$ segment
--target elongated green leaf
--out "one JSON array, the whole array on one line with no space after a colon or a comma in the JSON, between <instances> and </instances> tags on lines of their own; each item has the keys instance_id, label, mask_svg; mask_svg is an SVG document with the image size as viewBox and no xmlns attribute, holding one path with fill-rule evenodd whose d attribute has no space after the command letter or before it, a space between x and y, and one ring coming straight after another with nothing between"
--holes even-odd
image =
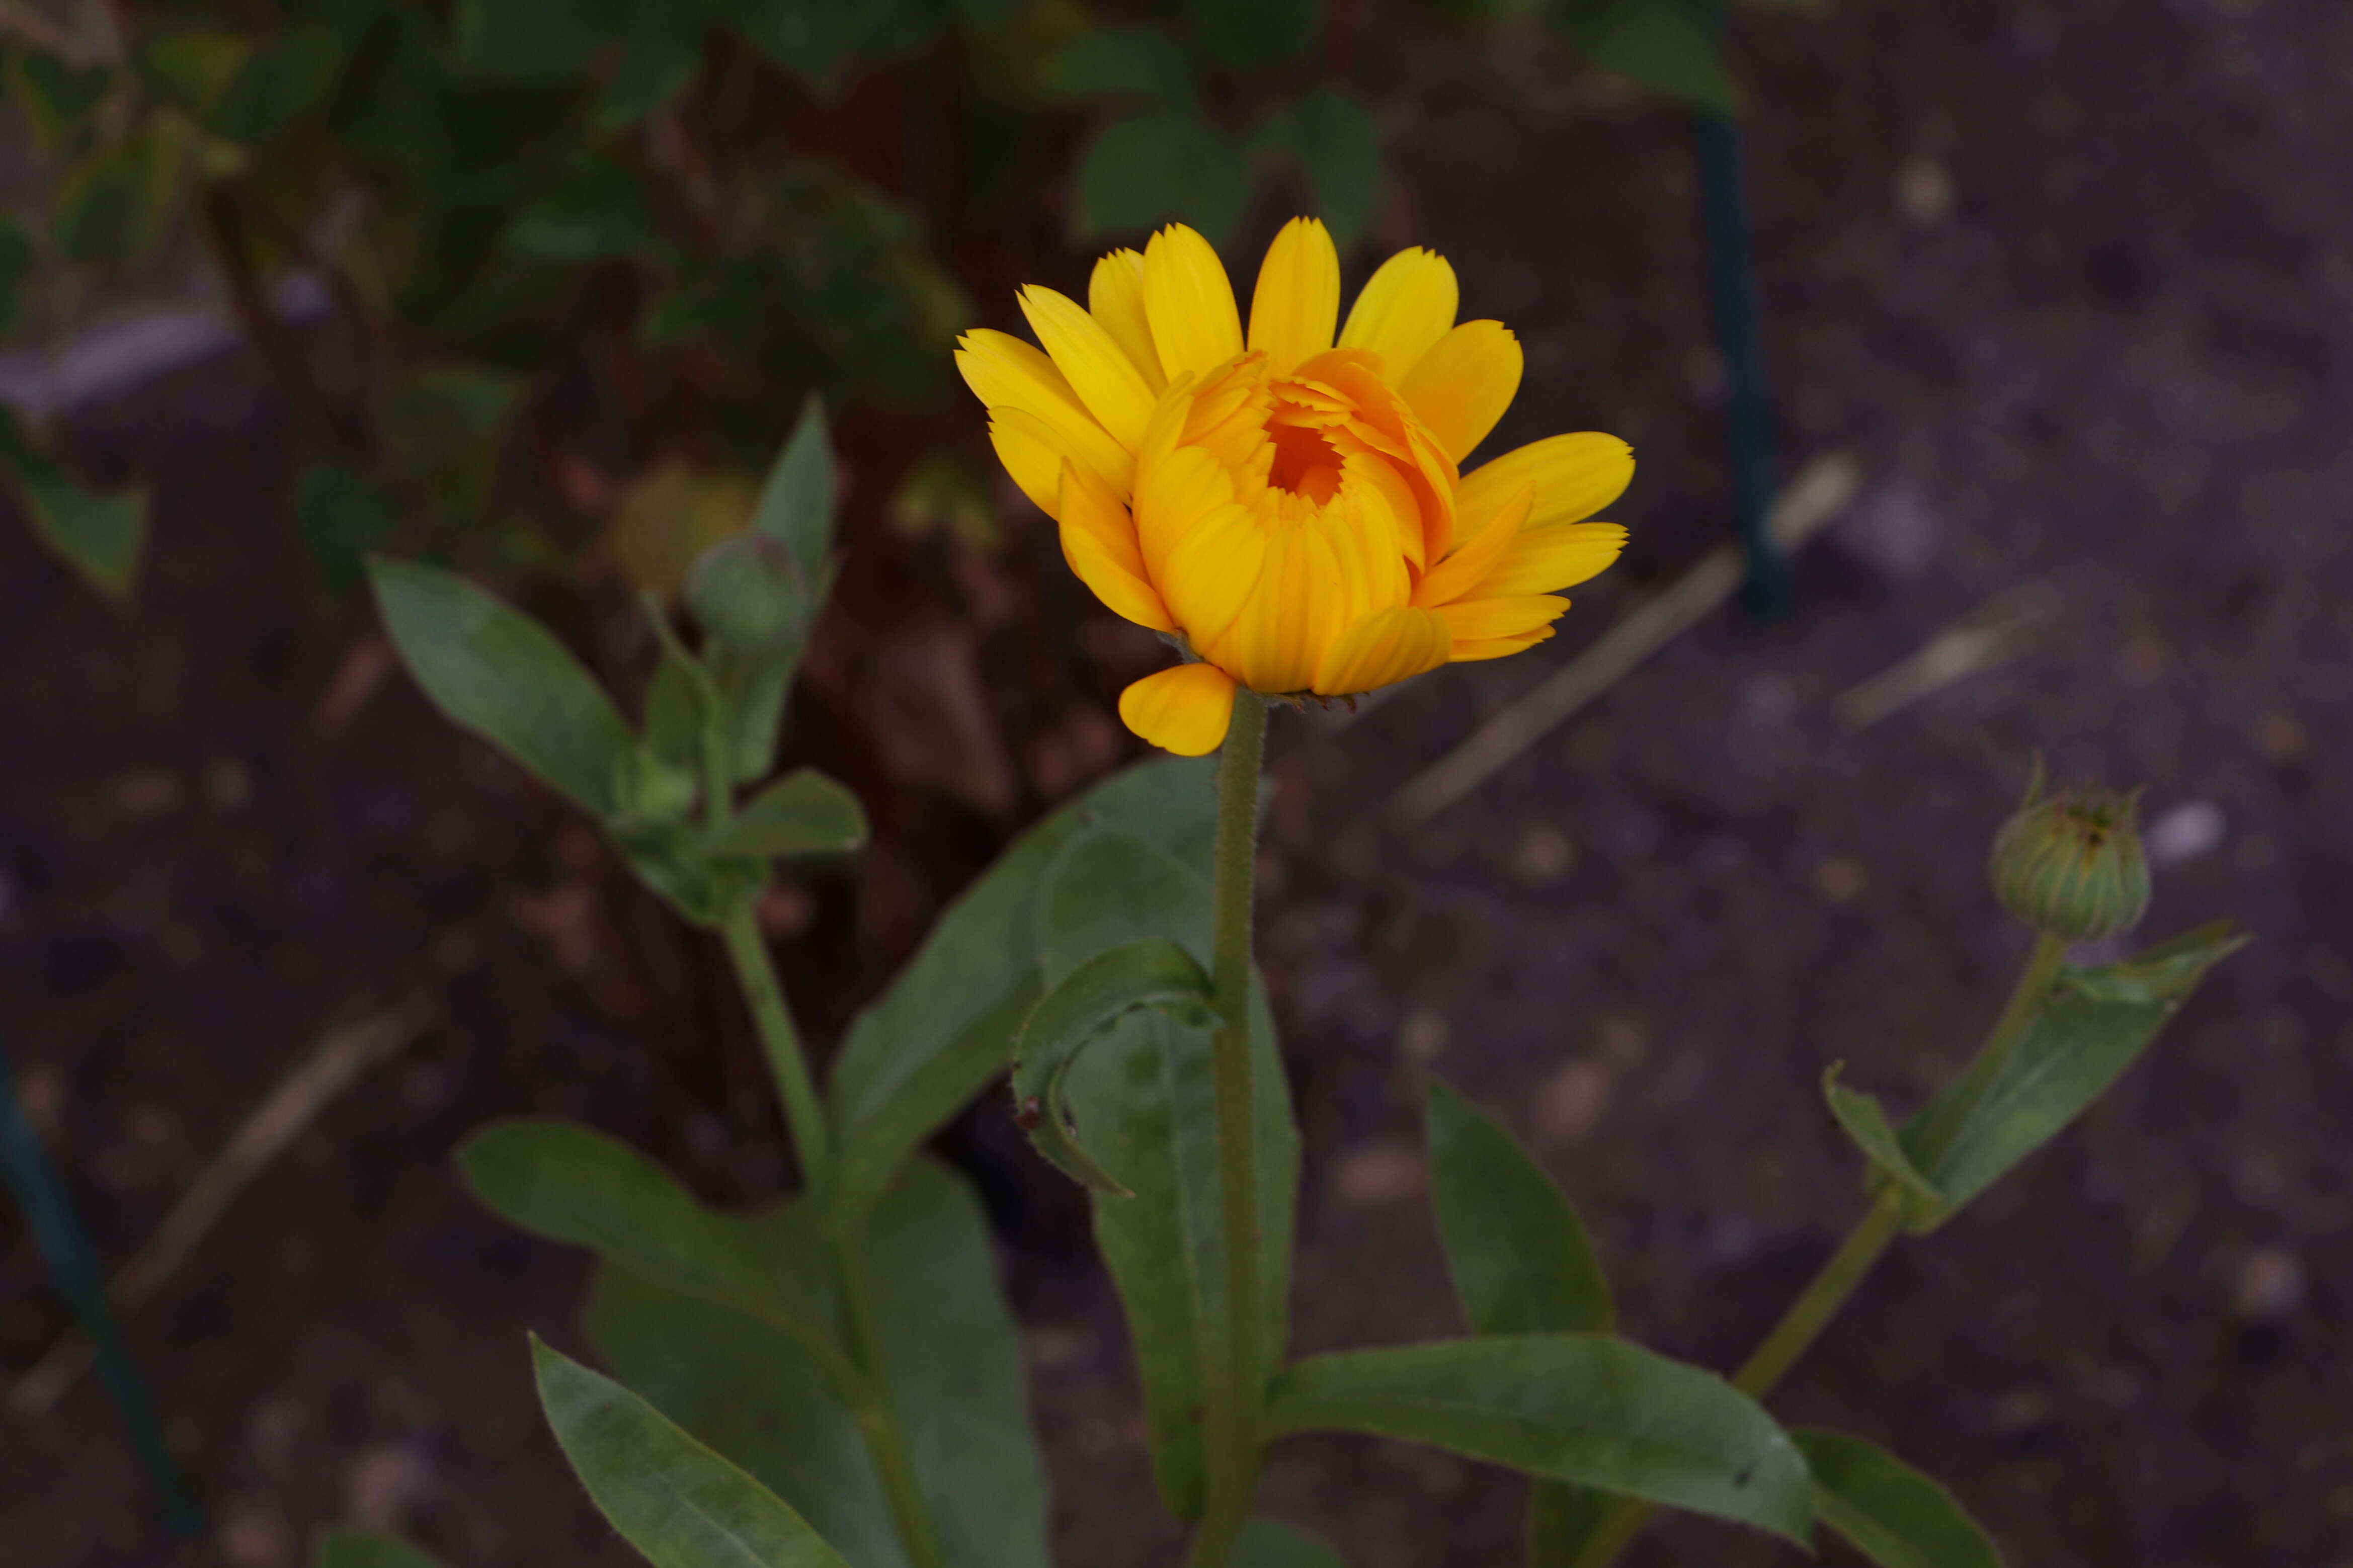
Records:
<instances>
[{"instance_id":1,"label":"elongated green leaf","mask_svg":"<svg viewBox=\"0 0 2353 1568\"><path fill-rule=\"evenodd\" d=\"M51 243L65 261L86 268L126 268L146 258L159 244L174 208L179 159L171 142L151 123L92 152L65 172L53 189L48 215Z\"/></svg>"},{"instance_id":2,"label":"elongated green leaf","mask_svg":"<svg viewBox=\"0 0 2353 1568\"><path fill-rule=\"evenodd\" d=\"M1608 1333L1616 1331L1616 1313L1607 1279L1580 1218L1565 1194L1498 1120L1434 1077L1426 1085L1425 1122L1433 1202L1450 1278L1473 1334Z\"/></svg>"},{"instance_id":3,"label":"elongated green leaf","mask_svg":"<svg viewBox=\"0 0 2353 1568\"><path fill-rule=\"evenodd\" d=\"M823 402L812 396L765 481L752 522L754 531L786 546L808 584L821 583L828 575L836 525L836 481L828 428Z\"/></svg>"},{"instance_id":4,"label":"elongated green leaf","mask_svg":"<svg viewBox=\"0 0 2353 1568\"><path fill-rule=\"evenodd\" d=\"M1561 1568L1575 1562L1578 1551L1607 1516L1609 1500L1607 1495L1586 1486L1559 1480L1531 1479L1523 1537L1523 1561L1526 1568Z\"/></svg>"},{"instance_id":5,"label":"elongated green leaf","mask_svg":"<svg viewBox=\"0 0 2353 1568\"><path fill-rule=\"evenodd\" d=\"M844 1380L848 1373L827 1327L833 1320L833 1300L814 1233L797 1247L759 1244L734 1217L704 1207L659 1165L617 1140L573 1122L549 1118L515 1118L491 1123L469 1137L457 1152L459 1169L476 1195L502 1218L533 1235L617 1259L679 1289L751 1313L813 1355L828 1376Z\"/></svg>"},{"instance_id":6,"label":"elongated green leaf","mask_svg":"<svg viewBox=\"0 0 2353 1568\"><path fill-rule=\"evenodd\" d=\"M543 1406L569 1462L607 1519L657 1568L849 1568L844 1560L795 1511L744 1472L663 1417L653 1406L615 1382L578 1364L533 1339L533 1355Z\"/></svg>"},{"instance_id":7,"label":"elongated green leaf","mask_svg":"<svg viewBox=\"0 0 2353 1568\"><path fill-rule=\"evenodd\" d=\"M2083 972L2065 972L2031 1020L1941 1159L1927 1164L1922 1173L1946 1197L1947 1219L2028 1155L2063 1130L2122 1076L2195 989L2209 968L2244 943L2224 922L2216 922L2159 945L2123 963ZM1918 1165L1918 1139L1945 1097L1959 1091L1957 1079L1905 1125L1904 1148ZM1932 1229L1940 1219L1915 1229Z\"/></svg>"},{"instance_id":8,"label":"elongated green leaf","mask_svg":"<svg viewBox=\"0 0 2353 1568\"><path fill-rule=\"evenodd\" d=\"M937 1162L918 1158L876 1207L858 1244L876 1305L878 1334L892 1401L952 1568L1043 1568L1046 1509L1042 1464L1029 1429L1018 1332L1003 1302L985 1216L967 1180ZM806 1356L739 1312L667 1289L623 1263L602 1262L583 1324L601 1357L667 1415L744 1468L799 1511L858 1568L904 1568L905 1561L855 1415ZM796 1202L736 1220L758 1246L774 1249L771 1268L809 1267L822 1241L805 1205Z\"/></svg>"},{"instance_id":9,"label":"elongated green leaf","mask_svg":"<svg viewBox=\"0 0 2353 1568\"><path fill-rule=\"evenodd\" d=\"M767 859L775 857L847 853L865 843L868 824L857 797L843 786L814 770L803 768L770 784L740 808L726 826L706 837L703 847L709 854Z\"/></svg>"},{"instance_id":10,"label":"elongated green leaf","mask_svg":"<svg viewBox=\"0 0 2353 1568\"><path fill-rule=\"evenodd\" d=\"M345 1526L323 1529L313 1541L309 1568L442 1568L438 1558L395 1533L380 1530Z\"/></svg>"},{"instance_id":11,"label":"elongated green leaf","mask_svg":"<svg viewBox=\"0 0 2353 1568\"><path fill-rule=\"evenodd\" d=\"M452 722L491 742L535 776L594 816L607 818L620 810L623 771L634 765L635 741L608 695L553 634L540 624L457 574L419 563L372 556L368 574L390 637L417 684Z\"/></svg>"},{"instance_id":12,"label":"elongated green leaf","mask_svg":"<svg viewBox=\"0 0 2353 1568\"><path fill-rule=\"evenodd\" d=\"M1940 1483L1861 1436L1824 1428L1795 1427L1788 1434L1804 1457L1813 1479L1816 1510L1821 1521L1844 1537L1880 1568L2000 1568L2002 1559L1996 1544Z\"/></svg>"},{"instance_id":13,"label":"elongated green leaf","mask_svg":"<svg viewBox=\"0 0 2353 1568\"><path fill-rule=\"evenodd\" d=\"M1931 1225L1942 1218L1947 1207L1944 1196L1915 1166L1875 1097L1846 1089L1838 1080L1844 1063L1834 1063L1825 1071L1822 1082L1824 1095L1837 1121L1865 1156L1874 1186L1879 1180L1892 1182L1903 1191L1906 1221L1915 1225Z\"/></svg>"},{"instance_id":14,"label":"elongated green leaf","mask_svg":"<svg viewBox=\"0 0 2353 1568\"><path fill-rule=\"evenodd\" d=\"M1231 1562L1233 1568L1347 1568L1345 1559L1330 1542L1315 1533L1266 1515L1254 1515L1244 1524L1237 1539Z\"/></svg>"},{"instance_id":15,"label":"elongated green leaf","mask_svg":"<svg viewBox=\"0 0 2353 1568\"><path fill-rule=\"evenodd\" d=\"M1607 1335L1535 1335L1493 1337L1313 1356L1297 1363L1278 1382L1266 1416L1272 1432L1348 1431L1400 1438L1523 1471L1748 1523L1804 1544L1813 1519L1807 1469L1789 1439L1760 1407L1715 1375Z\"/></svg>"},{"instance_id":16,"label":"elongated green leaf","mask_svg":"<svg viewBox=\"0 0 2353 1568\"><path fill-rule=\"evenodd\" d=\"M1071 837L1053 860L1038 911L1038 942L1048 984L1057 984L1096 958L1117 948L1152 940L1176 942L1205 967L1212 957L1212 884L1205 863L1189 860L1142 833L1098 823Z\"/></svg>"},{"instance_id":17,"label":"elongated green leaf","mask_svg":"<svg viewBox=\"0 0 2353 1568\"><path fill-rule=\"evenodd\" d=\"M135 489L103 492L86 487L69 476L47 449L36 444L11 411L0 408L0 468L40 541L94 588L121 603L132 597L147 530L148 508L146 492Z\"/></svg>"},{"instance_id":18,"label":"elongated green leaf","mask_svg":"<svg viewBox=\"0 0 2353 1568\"><path fill-rule=\"evenodd\" d=\"M754 511L751 532L785 547L794 585L788 596L797 602L786 615L783 635L746 644L714 636L706 659L727 713L739 783L762 778L774 764L789 687L830 586L837 504L834 463L823 405L813 396L766 476ZM724 540L709 553L718 556L740 553L746 544Z\"/></svg>"},{"instance_id":19,"label":"elongated green leaf","mask_svg":"<svg viewBox=\"0 0 2353 1568\"><path fill-rule=\"evenodd\" d=\"M1205 1494L1201 1423L1208 1370L1223 1363L1228 1335L1212 1033L1148 1011L1123 1018L1072 1067L1065 1093L1092 1151L1129 1185L1134 1197L1092 1194L1094 1239L1120 1294L1142 1384L1154 1478L1165 1505L1180 1518L1198 1518ZM1290 1331L1289 1289L1300 1165L1300 1142L1264 986L1254 983L1251 1012L1260 1280L1263 1327L1261 1364L1274 1367L1287 1355Z\"/></svg>"},{"instance_id":20,"label":"elongated green leaf","mask_svg":"<svg viewBox=\"0 0 2353 1568\"><path fill-rule=\"evenodd\" d=\"M923 947L881 998L857 1019L828 1084L828 1109L840 1137L827 1196L830 1223L846 1231L891 1183L908 1155L1011 1062L1014 1037L1042 990L1037 916L1047 872L1068 840L1092 823L1129 828L1167 847L1205 857L1216 809L1211 763L1170 759L1133 767L1071 802L1025 833L941 916Z\"/></svg>"},{"instance_id":21,"label":"elongated green leaf","mask_svg":"<svg viewBox=\"0 0 2353 1568\"><path fill-rule=\"evenodd\" d=\"M1150 1007L1196 1027L1213 1027L1216 1021L1208 976L1184 949L1164 939L1148 939L1103 953L1085 963L1046 994L1032 1011L1017 1042L1011 1085L1020 1121L1041 1155L1094 1191L1134 1195L1080 1145L1077 1128L1071 1123L1065 1094L1066 1077L1078 1053L1124 1013Z\"/></svg>"}]
</instances>

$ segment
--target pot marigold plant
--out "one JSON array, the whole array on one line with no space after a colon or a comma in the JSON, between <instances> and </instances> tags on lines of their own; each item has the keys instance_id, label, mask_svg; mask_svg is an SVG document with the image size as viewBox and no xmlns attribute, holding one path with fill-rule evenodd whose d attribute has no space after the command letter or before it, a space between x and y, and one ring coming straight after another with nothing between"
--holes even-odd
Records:
<instances>
[{"instance_id":1,"label":"pot marigold plant","mask_svg":"<svg viewBox=\"0 0 2353 1568\"><path fill-rule=\"evenodd\" d=\"M1295 1356L1289 1329L1301 1145L1251 936L1260 771L1271 704L1367 692L1450 662L1517 653L1547 637L1567 587L1613 561L1624 531L1589 519L1630 481L1626 444L1601 435L1556 436L1461 472L1517 388L1519 349L1498 322L1460 322L1451 269L1422 249L1383 265L1342 321L1337 256L1321 225L1286 226L1260 271L1247 331L1217 256L1182 226L1097 264L1087 307L1040 288L1020 298L1043 350L996 331L967 333L959 359L1011 477L1057 520L1069 564L1112 609L1171 638L1186 661L1131 686L1120 707L1135 731L1170 752L1106 780L1033 826L968 889L815 1074L754 914L776 858L846 853L865 832L857 801L807 769L770 782L786 693L833 573L833 475L822 419L807 417L763 491L753 533L709 550L688 579L693 640L652 604L662 655L635 725L549 632L450 573L379 560L377 599L409 669L442 709L599 819L617 854L682 915L722 938L774 1073L802 1187L762 1208L718 1211L617 1140L553 1119L516 1119L476 1132L459 1157L475 1193L518 1226L596 1255L584 1334L611 1375L536 1346L542 1403L571 1465L616 1528L660 1568L1046 1568L1048 1487L984 1215L968 1179L923 1148L957 1110L1001 1079L1038 1152L1086 1186L1098 1247L1126 1317L1159 1498L1192 1531L1189 1568L1334 1568L1331 1544L1257 1510L1261 1470L1287 1436L1344 1431L1413 1442L1525 1475L1528 1568L1604 1568L1662 1505L1714 1515L1808 1546L1827 1527L1883 1568L1989 1568L1998 1549L1942 1486L1862 1436L1779 1424L1763 1403L1898 1238L1931 1233L2070 1123L2128 1068L2237 938L2211 925L2115 963L2070 964L2069 942L2116 935L2142 914L2147 877L2128 801L2035 792L1996 846L1996 895L2038 935L2024 973L1969 1064L1906 1119L1825 1071L1826 1106L1860 1156L1862 1216L1754 1354L1728 1376L1656 1353L1621 1333L1606 1271L1567 1194L1494 1116L1433 1079L1424 1100L1432 1210L1466 1336Z\"/></svg>"},{"instance_id":2,"label":"pot marigold plant","mask_svg":"<svg viewBox=\"0 0 2353 1568\"><path fill-rule=\"evenodd\" d=\"M1617 559L1626 531L1588 519L1624 491L1634 468L1627 443L1593 432L1551 437L1464 473L1460 467L1507 410L1523 374L1519 343L1498 321L1457 321L1459 289L1451 265L1427 249L1403 250L1373 274L1342 323L1339 256L1323 223L1302 216L1281 229L1259 269L1246 331L1225 268L1206 239L1180 224L1155 233L1143 252L1114 249L1094 266L1087 307L1040 285L1022 289L1019 305L1044 352L1004 332L978 329L963 337L956 361L988 412L992 444L1018 486L1057 521L1069 565L1114 613L1174 638L1187 662L1130 686L1119 710L1135 733L1180 755L1206 754L1225 738L1238 687L1270 695L1345 699L1458 661L1509 656L1546 639L1568 604L1557 591L1594 576Z\"/></svg>"}]
</instances>

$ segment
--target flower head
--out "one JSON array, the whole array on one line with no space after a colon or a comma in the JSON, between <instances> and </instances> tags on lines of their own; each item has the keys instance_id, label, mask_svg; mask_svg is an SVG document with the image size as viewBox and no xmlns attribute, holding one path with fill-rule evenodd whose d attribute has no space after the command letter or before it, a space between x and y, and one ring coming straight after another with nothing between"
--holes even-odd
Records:
<instances>
[{"instance_id":1,"label":"flower head","mask_svg":"<svg viewBox=\"0 0 2353 1568\"><path fill-rule=\"evenodd\" d=\"M1338 255L1320 221L1298 217L1280 231L1260 268L1246 331L1225 268L1203 237L1181 225L1155 233L1143 252L1113 250L1094 267L1087 307L1041 286L1023 289L1018 301L1044 352L1009 334L977 329L960 340L958 367L988 410L992 444L1016 483L1058 522L1068 564L1113 612L1177 639L1191 659L1132 684L1120 700L1121 717L1144 738L1179 754L1204 754L1223 741L1238 684L1269 695L1341 697L1369 691L1452 661L1504 657L1546 639L1568 602L1556 592L1603 571L1623 548L1624 529L1587 520L1623 491L1633 469L1626 443L1595 432L1557 436L1515 449L1464 475L1459 467L1507 409L1523 373L1520 346L1500 321L1455 322L1459 289L1451 266L1430 250L1404 250L1375 272L1341 324Z\"/></svg>"},{"instance_id":2,"label":"flower head","mask_svg":"<svg viewBox=\"0 0 2353 1568\"><path fill-rule=\"evenodd\" d=\"M2151 876L2137 829L2137 795L2091 790L2042 798L2040 767L2026 804L2000 831L1989 869L1998 898L2009 910L2041 931L2071 942L2095 940L2132 927L2143 917L2151 897Z\"/></svg>"}]
</instances>

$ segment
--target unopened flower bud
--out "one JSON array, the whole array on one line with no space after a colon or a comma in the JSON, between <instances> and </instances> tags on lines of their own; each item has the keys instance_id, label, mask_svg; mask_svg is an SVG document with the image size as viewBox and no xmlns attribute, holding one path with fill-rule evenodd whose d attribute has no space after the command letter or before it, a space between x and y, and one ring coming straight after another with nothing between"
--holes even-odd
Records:
<instances>
[{"instance_id":1,"label":"unopened flower bud","mask_svg":"<svg viewBox=\"0 0 2353 1568\"><path fill-rule=\"evenodd\" d=\"M1989 869L1997 896L2009 910L2041 931L2069 942L2094 940L2127 929L2140 921L2150 897L2150 876L2137 825L2137 796L2085 791L2030 803L2006 824L1996 841Z\"/></svg>"},{"instance_id":2,"label":"unopened flower bud","mask_svg":"<svg viewBox=\"0 0 2353 1568\"><path fill-rule=\"evenodd\" d=\"M797 565L786 546L760 533L746 531L718 542L695 560L686 584L687 600L702 628L723 640L743 647L765 646L802 632L807 616L808 593Z\"/></svg>"}]
</instances>

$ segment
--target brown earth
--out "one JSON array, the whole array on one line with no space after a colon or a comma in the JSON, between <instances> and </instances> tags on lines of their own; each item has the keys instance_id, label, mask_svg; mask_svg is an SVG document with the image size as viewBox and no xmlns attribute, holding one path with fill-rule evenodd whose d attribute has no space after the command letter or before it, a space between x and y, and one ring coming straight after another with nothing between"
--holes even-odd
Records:
<instances>
[{"instance_id":1,"label":"brown earth","mask_svg":"<svg viewBox=\"0 0 2353 1568\"><path fill-rule=\"evenodd\" d=\"M1854 1169L1815 1088L1825 1064L1906 1104L1961 1059L2026 951L1981 884L1982 851L2039 749L2062 778L2141 782L2187 857L2160 869L2153 933L2229 914L2257 931L2110 1100L1942 1235L1900 1246L1776 1408L1864 1430L1948 1480L2022 1564L2136 1567L2353 1562L2353 1250L2348 1250L2353 795L2353 12L2327 0L1975 0L1939 8L1849 0L1746 27L1764 316L1789 460L1847 450L1866 476L1857 506L1800 563L1797 612L1773 626L1712 620L1421 833L1386 825L1392 792L1719 535L1725 483L1686 129L1515 47L1467 47L1376 6L1369 64L1400 171L1386 238L1436 245L1461 271L1467 310L1508 319L1528 345L1529 380L1501 441L1599 426L1636 444L1635 549L1535 655L1426 679L1349 723L1279 719L1263 930L1309 1150L1298 1293L1306 1349L1454 1331L1419 1184L1418 1076L1437 1069L1506 1115L1585 1208L1638 1338L1718 1366L1734 1362L1833 1245L1857 1206ZM583 1270L477 1211L445 1160L468 1127L516 1108L577 1115L631 1137L721 1194L775 1189L771 1120L705 952L611 878L549 804L395 680L339 729L316 712L364 616L317 604L273 517L287 433L257 374L232 361L94 414L76 437L90 465L155 486L158 542L137 612L111 612L0 529L0 981L12 1063L104 1255L125 1257L244 1113L332 1026L433 987L448 1020L314 1125L232 1212L131 1334L218 1524L211 1544L164 1548L110 1407L87 1382L37 1426L0 1419L0 1560L58 1568L173 1561L290 1565L311 1528L358 1514L401 1522L458 1565L627 1563L565 1478L532 1406L520 1334L567 1327ZM1061 1194L987 1120L951 1140L1010 1201L1013 1293L1029 1331L1068 1563L1173 1561L1177 1536L1155 1520L1119 1327ZM1514 1562L1517 1482L1400 1447L1335 1440L1286 1450L1267 1487L1272 1507L1328 1530L1362 1568ZM882 978L861 900L932 898L970 862L925 845L781 912L815 1036ZM1833 717L1833 698L1975 613L2031 619L2028 651L1858 732ZM61 1322L12 1212L0 1228L0 1372L26 1366ZM1647 1562L1795 1562L1758 1538L1687 1522L1648 1540Z\"/></svg>"}]
</instances>

